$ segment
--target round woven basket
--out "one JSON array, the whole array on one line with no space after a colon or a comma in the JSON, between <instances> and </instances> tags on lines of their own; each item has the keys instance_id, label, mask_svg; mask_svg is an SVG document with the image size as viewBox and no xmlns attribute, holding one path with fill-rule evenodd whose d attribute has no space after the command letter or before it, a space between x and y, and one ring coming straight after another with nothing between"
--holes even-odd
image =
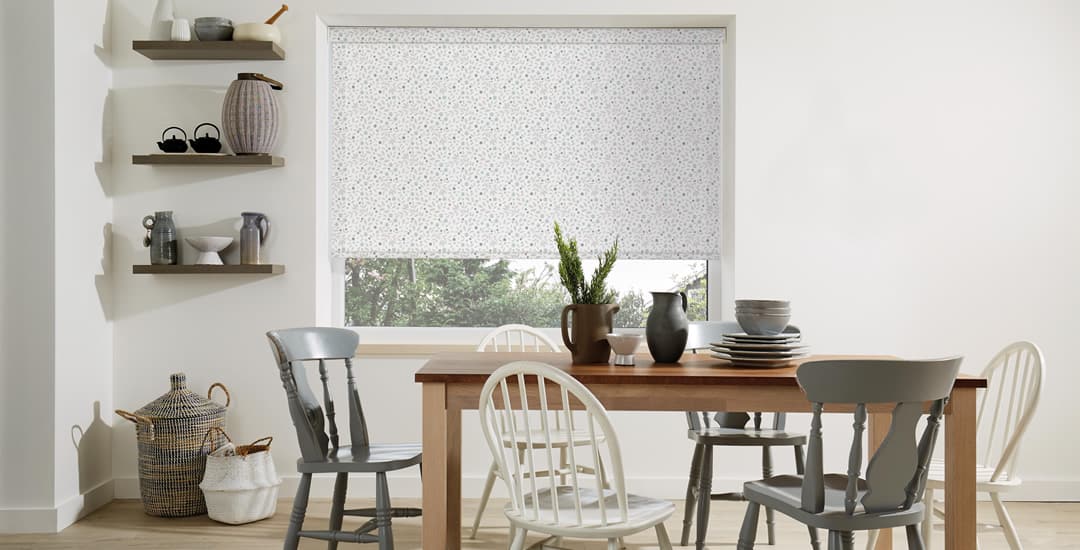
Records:
<instances>
[{"instance_id":1,"label":"round woven basket","mask_svg":"<svg viewBox=\"0 0 1080 550\"><path fill-rule=\"evenodd\" d=\"M188 390L184 372L170 375L171 390L133 413L116 409L117 414L135 424L138 442L140 491L144 511L149 515L167 517L179 517L205 514L207 510L202 492L199 487L205 468L205 458L209 450L226 442L216 429L213 440L204 445L204 438L212 427L224 427L226 409L230 400L227 388L221 382L211 385L205 398ZM215 387L225 392L226 404L222 405L209 399Z\"/></svg>"}]
</instances>

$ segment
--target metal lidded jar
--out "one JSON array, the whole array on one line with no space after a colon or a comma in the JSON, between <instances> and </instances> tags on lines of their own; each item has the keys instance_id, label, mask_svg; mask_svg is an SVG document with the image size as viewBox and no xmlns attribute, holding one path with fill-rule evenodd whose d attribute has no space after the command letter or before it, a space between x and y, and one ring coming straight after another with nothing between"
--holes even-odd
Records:
<instances>
[{"instance_id":1,"label":"metal lidded jar","mask_svg":"<svg viewBox=\"0 0 1080 550\"><path fill-rule=\"evenodd\" d=\"M144 510L149 516L178 517L206 514L206 506L200 486L205 468L205 457L209 450L225 443L221 430L208 434L213 426L224 428L226 411L230 398L227 388L221 383L211 384L206 398L188 390L184 372L170 375L171 390L133 413L117 409L115 413L135 424L138 444L140 492ZM222 405L209 399L215 387L225 392L226 404Z\"/></svg>"}]
</instances>

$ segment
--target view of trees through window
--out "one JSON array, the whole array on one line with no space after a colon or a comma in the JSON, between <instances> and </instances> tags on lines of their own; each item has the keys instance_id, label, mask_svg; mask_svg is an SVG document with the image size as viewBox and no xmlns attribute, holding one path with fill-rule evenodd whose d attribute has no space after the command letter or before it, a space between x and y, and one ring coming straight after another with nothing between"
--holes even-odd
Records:
<instances>
[{"instance_id":1,"label":"view of trees through window","mask_svg":"<svg viewBox=\"0 0 1080 550\"><path fill-rule=\"evenodd\" d=\"M557 260L434 259L347 259L345 263L345 325L350 326L414 327L491 327L511 323L521 323L537 327L557 327L560 323L560 314L570 297L559 281ZM703 261L619 260L608 279L609 286L616 291L620 310L615 317L616 327L644 327L652 302L650 291L685 290L688 294L690 320L707 320L707 263ZM587 275L595 268L595 260L583 262Z\"/></svg>"}]
</instances>

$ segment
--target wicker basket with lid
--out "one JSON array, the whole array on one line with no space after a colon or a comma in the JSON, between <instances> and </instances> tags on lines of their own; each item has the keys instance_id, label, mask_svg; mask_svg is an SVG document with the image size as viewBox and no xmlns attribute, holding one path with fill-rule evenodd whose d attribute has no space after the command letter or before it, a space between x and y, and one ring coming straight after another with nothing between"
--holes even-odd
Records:
<instances>
[{"instance_id":1,"label":"wicker basket with lid","mask_svg":"<svg viewBox=\"0 0 1080 550\"><path fill-rule=\"evenodd\" d=\"M116 409L117 414L135 424L138 443L140 490L144 511L151 516L180 517L207 513L204 498L199 486L205 469L205 457L209 450L225 442L219 431L211 445L204 445L204 438L211 427L224 427L226 410L230 400L227 388L221 382L211 385L205 398L187 389L186 376L183 372L170 375L171 390L133 413ZM215 388L220 388L226 394L226 404L222 405L209 399Z\"/></svg>"}]
</instances>

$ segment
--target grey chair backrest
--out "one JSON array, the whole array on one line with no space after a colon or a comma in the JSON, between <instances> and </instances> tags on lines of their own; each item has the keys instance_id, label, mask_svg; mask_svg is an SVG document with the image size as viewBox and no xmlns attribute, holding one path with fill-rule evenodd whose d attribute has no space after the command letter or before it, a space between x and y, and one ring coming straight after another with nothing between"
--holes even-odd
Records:
<instances>
[{"instance_id":1,"label":"grey chair backrest","mask_svg":"<svg viewBox=\"0 0 1080 550\"><path fill-rule=\"evenodd\" d=\"M894 404L889 433L869 462L865 478L866 492L860 502L867 514L908 509L922 498L940 419L961 364L961 356L934 360L831 360L807 362L799 367L796 374L800 385L813 405L813 414L804 480L801 497L801 508L813 514L824 510L824 483L822 467L822 440L821 417L824 403L854 405L854 435L849 456L845 502L845 513L853 515L858 504L859 478L862 468L862 441L868 404ZM917 424L927 402L931 403L926 426L916 447Z\"/></svg>"},{"instance_id":2,"label":"grey chair backrest","mask_svg":"<svg viewBox=\"0 0 1080 550\"><path fill-rule=\"evenodd\" d=\"M306 461L324 461L331 447L336 450L339 446L338 428L335 417L335 407L329 387L328 361L343 361L348 385L350 443L354 446L367 446L369 442L368 433L357 390L352 368L352 359L357 349L358 335L351 330L321 327L308 327L271 331L267 333L278 364L280 376L288 399L289 409L297 435L302 457ZM323 392L325 411L309 387L303 367L309 361L317 361Z\"/></svg>"},{"instance_id":3,"label":"grey chair backrest","mask_svg":"<svg viewBox=\"0 0 1080 550\"><path fill-rule=\"evenodd\" d=\"M714 413L704 412L687 412L688 427L692 430L699 430L708 428L714 425L721 428L743 429L753 417L753 429L760 431L763 427L763 416L761 412L754 412L752 418L750 413L742 412L718 412ZM785 429L786 423L786 413L774 413L770 425L771 429L781 431Z\"/></svg>"}]
</instances>

